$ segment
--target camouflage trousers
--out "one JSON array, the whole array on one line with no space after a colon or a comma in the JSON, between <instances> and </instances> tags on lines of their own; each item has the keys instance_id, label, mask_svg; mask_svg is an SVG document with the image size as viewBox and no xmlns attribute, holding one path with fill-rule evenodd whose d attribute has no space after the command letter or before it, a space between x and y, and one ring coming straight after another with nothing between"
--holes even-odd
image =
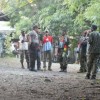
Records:
<instances>
[{"instance_id":1,"label":"camouflage trousers","mask_svg":"<svg viewBox=\"0 0 100 100\"><path fill-rule=\"evenodd\" d=\"M28 61L29 63L29 55L28 50L20 50L20 61L23 62L25 57L27 63Z\"/></svg>"},{"instance_id":2,"label":"camouflage trousers","mask_svg":"<svg viewBox=\"0 0 100 100\"><path fill-rule=\"evenodd\" d=\"M67 69L67 63L68 65L67 60L67 53L62 50L64 49L59 49L59 59L60 67L61 71L66 71Z\"/></svg>"},{"instance_id":3,"label":"camouflage trousers","mask_svg":"<svg viewBox=\"0 0 100 100\"><path fill-rule=\"evenodd\" d=\"M100 54L96 53L92 53L88 55L87 70L87 74L89 77L92 72L92 76L96 77L97 69L97 59L99 58Z\"/></svg>"},{"instance_id":4,"label":"camouflage trousers","mask_svg":"<svg viewBox=\"0 0 100 100\"><path fill-rule=\"evenodd\" d=\"M20 61L22 65L23 68L24 57L25 58L28 65L26 66L29 66L29 54L28 50L20 50Z\"/></svg>"},{"instance_id":5,"label":"camouflage trousers","mask_svg":"<svg viewBox=\"0 0 100 100\"><path fill-rule=\"evenodd\" d=\"M80 72L86 72L87 68L87 58L86 60L87 56L86 58L86 53L82 53L81 51L80 56Z\"/></svg>"},{"instance_id":6,"label":"camouflage trousers","mask_svg":"<svg viewBox=\"0 0 100 100\"><path fill-rule=\"evenodd\" d=\"M36 64L35 64L37 60L37 71L38 70L42 69L40 68L41 66L41 62L40 59L41 61L40 57L40 53L41 53L39 49L37 49L37 44L31 43L29 46L29 58L30 66L29 66L31 71L35 70L35 66Z\"/></svg>"}]
</instances>

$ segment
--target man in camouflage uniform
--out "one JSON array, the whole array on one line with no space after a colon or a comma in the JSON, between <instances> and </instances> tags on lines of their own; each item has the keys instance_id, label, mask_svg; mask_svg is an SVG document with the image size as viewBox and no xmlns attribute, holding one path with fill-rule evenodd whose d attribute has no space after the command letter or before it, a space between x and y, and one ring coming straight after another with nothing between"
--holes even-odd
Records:
<instances>
[{"instance_id":1,"label":"man in camouflage uniform","mask_svg":"<svg viewBox=\"0 0 100 100\"><path fill-rule=\"evenodd\" d=\"M91 79L95 79L96 78L97 66L97 60L100 54L100 33L95 31L98 29L97 28L97 26L96 25L92 25L91 30L92 31L89 36L89 41L88 39L89 44L90 44L88 53L89 53L87 66L88 70L87 69L86 79L90 79L90 75L91 77ZM92 76L91 74L92 71Z\"/></svg>"},{"instance_id":2,"label":"man in camouflage uniform","mask_svg":"<svg viewBox=\"0 0 100 100\"><path fill-rule=\"evenodd\" d=\"M78 73L86 72L87 68L86 69L87 63L87 59L86 55L87 51L87 46L88 40L87 33L88 35L90 31L88 30L87 30L82 33L82 37L80 39L80 47L79 51L80 65L80 69Z\"/></svg>"},{"instance_id":3,"label":"man in camouflage uniform","mask_svg":"<svg viewBox=\"0 0 100 100\"><path fill-rule=\"evenodd\" d=\"M59 40L58 54L59 58L60 68L61 69L60 72L67 72L67 63L68 65L67 61L68 47L69 43L69 39L67 35L66 36L66 32L65 30Z\"/></svg>"}]
</instances>

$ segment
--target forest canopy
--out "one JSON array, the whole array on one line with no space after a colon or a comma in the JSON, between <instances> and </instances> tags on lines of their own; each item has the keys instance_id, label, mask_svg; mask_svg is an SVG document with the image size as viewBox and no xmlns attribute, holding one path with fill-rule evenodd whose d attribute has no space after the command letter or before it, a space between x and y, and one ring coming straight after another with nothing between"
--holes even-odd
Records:
<instances>
[{"instance_id":1,"label":"forest canopy","mask_svg":"<svg viewBox=\"0 0 100 100\"><path fill-rule=\"evenodd\" d=\"M73 35L74 34L79 34L84 30L90 28L90 27L92 24L96 24L99 28L98 29L100 32L100 0L0 0L0 8L5 14L6 15L10 18L10 23L12 27L16 28L17 33L18 32L23 29L27 31L28 31L31 29L32 25L36 24L40 26L42 30L43 31L47 29L52 33L57 34L59 34L63 28L67 30L69 34Z\"/></svg>"}]
</instances>

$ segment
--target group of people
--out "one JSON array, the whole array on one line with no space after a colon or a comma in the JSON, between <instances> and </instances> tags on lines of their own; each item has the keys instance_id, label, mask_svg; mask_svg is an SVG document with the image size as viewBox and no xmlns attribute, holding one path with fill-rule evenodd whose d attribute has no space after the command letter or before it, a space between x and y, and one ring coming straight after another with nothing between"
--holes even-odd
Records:
<instances>
[{"instance_id":1,"label":"group of people","mask_svg":"<svg viewBox=\"0 0 100 100\"><path fill-rule=\"evenodd\" d=\"M81 37L78 45L79 49L79 53L80 65L80 69L78 73L85 72L87 72L86 77L86 79L96 79L97 68L98 66L97 67L97 62L100 56L100 45L99 47L100 43L100 33L98 32L97 31L97 27L96 25L92 25L90 30L87 30L82 33L82 37Z\"/></svg>"},{"instance_id":2,"label":"group of people","mask_svg":"<svg viewBox=\"0 0 100 100\"><path fill-rule=\"evenodd\" d=\"M19 37L19 44L20 58L20 62L23 69L24 67L23 63L24 61L24 56L25 56L27 64L27 68L31 71L35 71L41 70L41 49L43 53L43 67L46 72L47 68L48 68L49 71L52 71L52 55L53 43L53 39L52 35L49 34L49 31L45 31L44 34L40 34L40 29L37 25L33 26L33 30L28 34L24 34L26 33L23 31L21 31L21 35ZM86 79L94 79L96 78L97 68L97 62L98 58L100 55L100 33L98 32L97 31L97 27L96 25L92 25L91 29L89 30L84 31L82 34L82 36L79 41L77 51L79 54L80 68L79 73L82 72L87 72L86 77ZM67 72L68 58L68 52L70 41L66 31L63 31L60 37L59 38L58 47L57 56L58 54L58 59L60 66L60 72ZM36 65L35 63L37 60L37 68L36 70ZM46 65L46 61L48 61L48 65Z\"/></svg>"},{"instance_id":3,"label":"group of people","mask_svg":"<svg viewBox=\"0 0 100 100\"><path fill-rule=\"evenodd\" d=\"M40 34L41 32L40 33L40 29L36 24L34 27L33 25L33 29L29 34L25 34L25 32L23 31L21 31L21 35L19 37L19 46L20 62L23 69L25 68L23 62L24 64L24 58L26 58L27 66L27 68L31 71L35 71L35 72L39 70L41 70L41 56L43 56L43 69L45 72L48 68L49 71L52 71L52 67L51 69L52 63L52 55L53 43L53 39L52 35L50 35L49 31L45 31L44 34ZM57 50L59 57L58 56L61 70L60 71L62 72L66 72L67 70L67 54L69 42L69 39L67 35L66 36L66 31L63 31L63 32L59 39L58 48L58 52ZM48 65L46 65L46 61L48 61ZM41 50L43 53L43 55L41 55ZM36 60L37 62L37 69L36 66Z\"/></svg>"}]
</instances>

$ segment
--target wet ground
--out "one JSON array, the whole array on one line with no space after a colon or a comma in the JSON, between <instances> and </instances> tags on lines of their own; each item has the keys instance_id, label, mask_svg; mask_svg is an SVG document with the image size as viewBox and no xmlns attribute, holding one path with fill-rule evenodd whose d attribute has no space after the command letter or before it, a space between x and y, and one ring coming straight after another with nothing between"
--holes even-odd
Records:
<instances>
[{"instance_id":1,"label":"wet ground","mask_svg":"<svg viewBox=\"0 0 100 100\"><path fill-rule=\"evenodd\" d=\"M67 73L65 73L59 72L59 64L57 63L53 63L52 67L53 71L46 71L30 72L27 68L23 69L22 70L20 66L19 59L17 58L0 58L0 100L100 100L100 72L98 72L96 80L86 80L85 77L86 73L77 73L79 69L79 65L75 64L69 64Z\"/></svg>"}]
</instances>

